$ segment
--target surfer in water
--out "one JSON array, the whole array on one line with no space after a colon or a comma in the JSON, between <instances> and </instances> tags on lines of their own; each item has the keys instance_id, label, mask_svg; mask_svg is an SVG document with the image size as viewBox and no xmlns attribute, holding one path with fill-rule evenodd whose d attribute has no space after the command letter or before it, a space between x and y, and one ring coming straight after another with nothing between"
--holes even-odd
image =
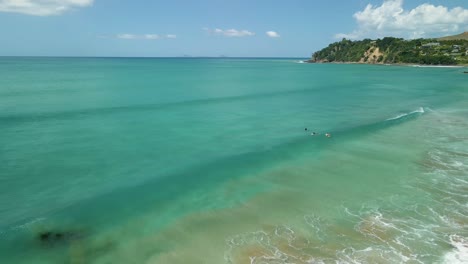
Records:
<instances>
[{"instance_id":1,"label":"surfer in water","mask_svg":"<svg viewBox=\"0 0 468 264\"><path fill-rule=\"evenodd\" d=\"M331 134L329 133L325 133L325 136L329 138L331 137Z\"/></svg>"},{"instance_id":2,"label":"surfer in water","mask_svg":"<svg viewBox=\"0 0 468 264\"><path fill-rule=\"evenodd\" d=\"M309 135L314 136L319 134L315 132L313 132ZM308 131L307 127L306 129L305 127L305 131Z\"/></svg>"}]
</instances>

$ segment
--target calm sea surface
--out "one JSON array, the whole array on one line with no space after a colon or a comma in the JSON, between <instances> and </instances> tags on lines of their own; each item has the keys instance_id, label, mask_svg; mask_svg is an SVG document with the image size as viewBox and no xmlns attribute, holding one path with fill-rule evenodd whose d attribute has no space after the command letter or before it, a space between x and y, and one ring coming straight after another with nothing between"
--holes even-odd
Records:
<instances>
[{"instance_id":1,"label":"calm sea surface","mask_svg":"<svg viewBox=\"0 0 468 264\"><path fill-rule=\"evenodd\" d=\"M468 263L468 77L463 68L433 68L397 66L302 64L292 59L154 59L98 58L0 58L0 263L205 263L209 264L232 263Z\"/></svg>"}]
</instances>

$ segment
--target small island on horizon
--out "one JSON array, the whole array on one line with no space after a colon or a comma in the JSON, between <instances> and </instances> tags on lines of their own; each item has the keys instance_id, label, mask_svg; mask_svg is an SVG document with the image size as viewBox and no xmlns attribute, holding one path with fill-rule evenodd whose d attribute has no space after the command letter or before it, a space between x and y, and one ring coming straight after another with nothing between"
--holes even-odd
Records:
<instances>
[{"instance_id":1,"label":"small island on horizon","mask_svg":"<svg viewBox=\"0 0 468 264\"><path fill-rule=\"evenodd\" d=\"M402 38L388 37L374 40L370 39L366 39L354 41L346 39L331 44L327 47L312 54L312 58L306 62L313 63L351 63L374 64L410 64L433 65L468 65L468 31L461 34L434 39L425 39L423 38L408 40Z\"/></svg>"}]
</instances>

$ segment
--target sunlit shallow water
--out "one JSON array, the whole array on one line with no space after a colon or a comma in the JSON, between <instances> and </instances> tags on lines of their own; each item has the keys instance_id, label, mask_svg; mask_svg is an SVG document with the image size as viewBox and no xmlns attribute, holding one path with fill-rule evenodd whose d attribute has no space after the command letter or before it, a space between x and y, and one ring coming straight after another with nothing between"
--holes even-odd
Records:
<instances>
[{"instance_id":1,"label":"sunlit shallow water","mask_svg":"<svg viewBox=\"0 0 468 264\"><path fill-rule=\"evenodd\" d=\"M290 60L79 59L1 59L1 116L0 255L13 263L172 263L462 263L467 261L468 145L467 81L460 69L438 69L352 65L321 65L297 64Z\"/></svg>"}]
</instances>

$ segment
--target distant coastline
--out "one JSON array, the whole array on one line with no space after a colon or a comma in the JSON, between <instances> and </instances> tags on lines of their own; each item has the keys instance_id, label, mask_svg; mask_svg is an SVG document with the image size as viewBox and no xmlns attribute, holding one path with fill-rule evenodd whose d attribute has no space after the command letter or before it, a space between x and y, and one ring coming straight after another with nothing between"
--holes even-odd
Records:
<instances>
[{"instance_id":1,"label":"distant coastline","mask_svg":"<svg viewBox=\"0 0 468 264\"><path fill-rule=\"evenodd\" d=\"M368 39L353 41L345 39L331 44L327 47L314 53L307 63L347 63L351 64L402 65L411 65L456 66L468 66L468 31L461 34L437 39L419 39L407 40L400 38L388 37L374 40Z\"/></svg>"},{"instance_id":2,"label":"distant coastline","mask_svg":"<svg viewBox=\"0 0 468 264\"><path fill-rule=\"evenodd\" d=\"M302 61L302 63L317 64L343 64L362 65L366 65L387 66L405 66L412 67L433 68L463 68L468 67L468 64L450 64L446 65L434 64L426 64L404 63L370 63L364 62L340 61L326 62L309 60Z\"/></svg>"}]
</instances>

